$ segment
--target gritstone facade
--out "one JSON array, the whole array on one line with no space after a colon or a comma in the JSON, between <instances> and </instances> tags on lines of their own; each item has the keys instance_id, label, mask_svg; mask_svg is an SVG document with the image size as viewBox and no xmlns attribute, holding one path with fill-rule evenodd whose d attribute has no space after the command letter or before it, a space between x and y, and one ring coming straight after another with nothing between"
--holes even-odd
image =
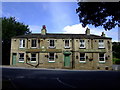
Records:
<instances>
[{"instance_id":1,"label":"gritstone facade","mask_svg":"<svg viewBox=\"0 0 120 90\"><path fill-rule=\"evenodd\" d=\"M44 24L41 30L41 33L35 34L30 34L17 36L12 38L11 41L11 50L10 65L26 67L51 68L63 68L70 69L89 70L111 70L112 68L112 38L107 37L106 38L104 33L103 32L101 36L90 34L90 29L87 28L85 34L69 34L51 33L47 33L47 31L45 26Z\"/></svg>"}]
</instances>

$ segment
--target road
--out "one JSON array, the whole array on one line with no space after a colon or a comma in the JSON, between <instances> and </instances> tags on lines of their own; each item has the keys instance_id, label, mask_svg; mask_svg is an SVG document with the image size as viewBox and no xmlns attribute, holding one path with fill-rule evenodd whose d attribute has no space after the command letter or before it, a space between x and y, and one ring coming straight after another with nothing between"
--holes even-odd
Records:
<instances>
[{"instance_id":1,"label":"road","mask_svg":"<svg viewBox=\"0 0 120 90\"><path fill-rule=\"evenodd\" d=\"M107 88L120 88L120 72L118 71L92 71L68 70L63 70L45 69L32 69L16 68L2 67L2 77L3 81L4 81L8 80L10 83L10 85L6 85L6 83L3 83L3 89L10 88L18 89L21 88L102 88L100 89Z\"/></svg>"}]
</instances>

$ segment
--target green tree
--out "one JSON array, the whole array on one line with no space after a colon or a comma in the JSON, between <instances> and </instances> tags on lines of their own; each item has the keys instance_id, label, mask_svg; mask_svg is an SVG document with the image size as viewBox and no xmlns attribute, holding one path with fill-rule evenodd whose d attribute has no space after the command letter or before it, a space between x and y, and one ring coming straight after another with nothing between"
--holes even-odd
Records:
<instances>
[{"instance_id":1,"label":"green tree","mask_svg":"<svg viewBox=\"0 0 120 90\"><path fill-rule=\"evenodd\" d=\"M79 17L80 23L82 23L82 26L85 27L87 26L85 25L91 24L95 26L95 27L102 26L105 30L109 30L113 28L114 28L117 24L119 28L120 26L120 2L78 2L78 9L77 7L76 11Z\"/></svg>"},{"instance_id":2,"label":"green tree","mask_svg":"<svg viewBox=\"0 0 120 90\"><path fill-rule=\"evenodd\" d=\"M19 35L27 34L31 33L29 30L28 25L26 25L17 21L16 21L15 17L11 17L7 18L5 17L4 17L0 18L1 20L2 18L2 64L10 64L10 55L11 41L11 37L13 37Z\"/></svg>"},{"instance_id":3,"label":"green tree","mask_svg":"<svg viewBox=\"0 0 120 90\"><path fill-rule=\"evenodd\" d=\"M114 45L112 47L113 51L113 57L118 58L120 59L120 42L115 42L111 43Z\"/></svg>"}]
</instances>

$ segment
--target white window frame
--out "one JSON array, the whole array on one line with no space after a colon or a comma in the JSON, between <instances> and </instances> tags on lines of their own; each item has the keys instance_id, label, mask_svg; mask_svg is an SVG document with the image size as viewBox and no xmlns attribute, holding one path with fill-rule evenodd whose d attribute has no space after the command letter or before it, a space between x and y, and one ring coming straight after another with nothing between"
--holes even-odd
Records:
<instances>
[{"instance_id":1,"label":"white window frame","mask_svg":"<svg viewBox=\"0 0 120 90\"><path fill-rule=\"evenodd\" d=\"M24 58L25 55L24 54L24 53L20 53L19 52L19 60L18 58L19 62L24 62ZM24 57L20 57L20 54L23 54L23 56ZM21 58L23 58L23 59L20 59Z\"/></svg>"},{"instance_id":2,"label":"white window frame","mask_svg":"<svg viewBox=\"0 0 120 90\"><path fill-rule=\"evenodd\" d=\"M85 45L85 41L84 39L81 39L80 38L79 44L79 48L85 48L86 46ZM82 44L85 46L83 47L80 47L81 43ZM80 41L83 40L84 40L84 42L82 43Z\"/></svg>"},{"instance_id":3,"label":"white window frame","mask_svg":"<svg viewBox=\"0 0 120 90\"><path fill-rule=\"evenodd\" d=\"M65 46L65 41L68 39L64 40L64 48L70 48L70 40L68 40L69 42L69 46Z\"/></svg>"},{"instance_id":4,"label":"white window frame","mask_svg":"<svg viewBox=\"0 0 120 90\"><path fill-rule=\"evenodd\" d=\"M31 57L30 62L34 63L38 62L37 61L37 54L35 53L31 53ZM36 60L36 61L32 61L31 62L32 58L35 58ZM36 57L32 57L32 54L35 54L36 56Z\"/></svg>"},{"instance_id":5,"label":"white window frame","mask_svg":"<svg viewBox=\"0 0 120 90\"><path fill-rule=\"evenodd\" d=\"M104 40L102 39L98 41L98 48L105 48L104 43ZM102 41L103 41L103 42L99 42Z\"/></svg>"},{"instance_id":6,"label":"white window frame","mask_svg":"<svg viewBox=\"0 0 120 90\"><path fill-rule=\"evenodd\" d=\"M54 39L51 39L49 41L49 48L55 48L55 41ZM50 46L50 44L51 40L53 40L54 42L54 46Z\"/></svg>"},{"instance_id":7,"label":"white window frame","mask_svg":"<svg viewBox=\"0 0 120 90\"><path fill-rule=\"evenodd\" d=\"M31 48L37 48L37 39L32 39L31 42ZM32 44L32 40L36 40L36 47L33 47Z\"/></svg>"},{"instance_id":8,"label":"white window frame","mask_svg":"<svg viewBox=\"0 0 120 90\"><path fill-rule=\"evenodd\" d=\"M82 61L80 60L81 56L80 54L83 54L83 53L79 53L80 56L79 58L79 62L81 62L85 63L86 61L86 53L84 53L85 54L84 59L85 57L85 61Z\"/></svg>"},{"instance_id":9,"label":"white window frame","mask_svg":"<svg viewBox=\"0 0 120 90\"><path fill-rule=\"evenodd\" d=\"M105 58L105 53L99 53L98 55L98 59L100 63L105 63ZM102 58L104 58L104 61L100 61L100 56L100 54L104 54L104 57L101 57Z\"/></svg>"},{"instance_id":10,"label":"white window frame","mask_svg":"<svg viewBox=\"0 0 120 90\"><path fill-rule=\"evenodd\" d=\"M19 46L19 48L25 48L25 39L20 39ZM24 45L24 46L23 47L23 45Z\"/></svg>"},{"instance_id":11,"label":"white window frame","mask_svg":"<svg viewBox=\"0 0 120 90\"><path fill-rule=\"evenodd\" d=\"M50 53L48 53L49 57L48 55L48 62L56 62L55 61L56 52L55 54L54 52L54 60L52 61L50 59Z\"/></svg>"}]
</instances>

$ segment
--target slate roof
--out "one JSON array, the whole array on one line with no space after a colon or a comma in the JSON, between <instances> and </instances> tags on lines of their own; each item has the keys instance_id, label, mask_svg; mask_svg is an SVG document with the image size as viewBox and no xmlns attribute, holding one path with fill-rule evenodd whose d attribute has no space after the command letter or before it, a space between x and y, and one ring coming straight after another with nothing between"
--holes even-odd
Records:
<instances>
[{"instance_id":1,"label":"slate roof","mask_svg":"<svg viewBox=\"0 0 120 90\"><path fill-rule=\"evenodd\" d=\"M37 34L33 33L34 34L30 33L32 34L22 35L21 35L13 37L14 38L49 38L62 39L73 39L71 38L76 39L113 39L109 37L105 37L91 34L90 35L82 34L65 34L61 33L63 34L59 33L47 33L46 35L42 35L39 33L40 34L36 33Z\"/></svg>"}]
</instances>

